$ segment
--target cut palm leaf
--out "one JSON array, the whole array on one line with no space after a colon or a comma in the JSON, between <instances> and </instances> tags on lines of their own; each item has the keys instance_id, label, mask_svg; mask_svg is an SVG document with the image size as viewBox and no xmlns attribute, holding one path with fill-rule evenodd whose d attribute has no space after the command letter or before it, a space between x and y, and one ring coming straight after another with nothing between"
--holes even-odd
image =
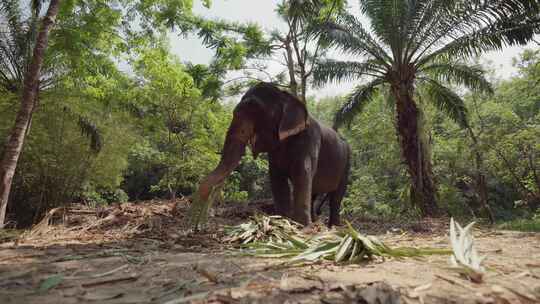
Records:
<instances>
[{"instance_id":1,"label":"cut palm leaf","mask_svg":"<svg viewBox=\"0 0 540 304\"><path fill-rule=\"evenodd\" d=\"M302 235L293 235L294 241L291 241L291 237L284 237L284 243L264 242L251 243L247 248L247 254L262 257L276 257L281 258L290 257L290 263L296 263L301 261L313 262L321 260L326 260L333 261L337 263L350 262L358 262L371 259L375 256L388 257L415 257L428 255L445 254L451 254L452 250L429 248L417 248L405 247L391 248L373 236L367 236L360 233L347 222L347 227L343 230L324 233L304 240Z\"/></svg>"},{"instance_id":2,"label":"cut palm leaf","mask_svg":"<svg viewBox=\"0 0 540 304\"><path fill-rule=\"evenodd\" d=\"M465 276L474 282L482 283L483 274L485 270L481 264L485 258L478 255L478 254L474 245L474 240L472 232L473 222L463 228L451 218L450 225L450 241L453 253L450 258L450 262L452 269Z\"/></svg>"},{"instance_id":3,"label":"cut palm leaf","mask_svg":"<svg viewBox=\"0 0 540 304\"><path fill-rule=\"evenodd\" d=\"M223 184L218 184L212 188L209 195L207 200L205 201L201 199L198 193L194 194L191 206L188 212L188 219L190 226L196 229L202 228L208 221L208 214L211 207L219 195L221 191Z\"/></svg>"}]
</instances>

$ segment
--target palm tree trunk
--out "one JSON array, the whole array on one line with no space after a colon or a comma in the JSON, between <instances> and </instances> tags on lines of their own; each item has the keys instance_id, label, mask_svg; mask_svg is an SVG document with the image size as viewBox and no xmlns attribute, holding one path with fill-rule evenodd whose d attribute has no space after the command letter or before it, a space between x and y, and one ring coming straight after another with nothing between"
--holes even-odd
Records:
<instances>
[{"instance_id":1,"label":"palm tree trunk","mask_svg":"<svg viewBox=\"0 0 540 304\"><path fill-rule=\"evenodd\" d=\"M403 94L397 90L393 90L394 97L396 98L397 126L402 155L407 165L412 184L411 191L411 198L413 202L420 210L423 216L435 216L438 212L438 208L436 200L436 188L433 180L433 176L429 145L423 133L423 119L421 111L417 106L410 92Z\"/></svg>"},{"instance_id":2,"label":"palm tree trunk","mask_svg":"<svg viewBox=\"0 0 540 304\"><path fill-rule=\"evenodd\" d=\"M0 163L0 228L4 228L8 201L13 178L22 149L31 117L35 107L35 101L38 90L40 73L48 43L48 39L50 30L54 24L59 8L60 0L51 0L48 10L42 22L42 26L38 34L36 43L30 65L25 76L20 108L18 112L14 126L8 138Z\"/></svg>"}]
</instances>

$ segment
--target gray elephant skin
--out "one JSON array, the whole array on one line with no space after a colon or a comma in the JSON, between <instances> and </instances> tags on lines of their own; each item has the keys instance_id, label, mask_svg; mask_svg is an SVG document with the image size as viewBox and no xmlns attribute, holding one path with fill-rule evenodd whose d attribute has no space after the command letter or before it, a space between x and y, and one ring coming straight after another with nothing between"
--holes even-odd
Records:
<instances>
[{"instance_id":1,"label":"gray elephant skin","mask_svg":"<svg viewBox=\"0 0 540 304\"><path fill-rule=\"evenodd\" d=\"M268 153L271 187L276 213L286 216L304 225L309 225L313 222L312 200L324 194L330 206L329 226L340 225L340 205L346 191L351 152L347 143L332 129L325 126L310 116L305 106L299 99L269 83L258 83L249 89L235 108L232 121L227 132L220 162L216 168L200 182L198 191L200 199L207 200L212 187L223 181L238 165L245 152L246 146L250 147L254 157L261 153Z\"/></svg>"}]
</instances>

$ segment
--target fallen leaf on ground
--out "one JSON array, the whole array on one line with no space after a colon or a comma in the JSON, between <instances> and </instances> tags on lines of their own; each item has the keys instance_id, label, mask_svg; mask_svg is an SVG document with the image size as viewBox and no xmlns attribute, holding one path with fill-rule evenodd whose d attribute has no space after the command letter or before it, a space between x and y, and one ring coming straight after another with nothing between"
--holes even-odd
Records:
<instances>
[{"instance_id":1,"label":"fallen leaf on ground","mask_svg":"<svg viewBox=\"0 0 540 304\"><path fill-rule=\"evenodd\" d=\"M203 276L211 282L215 284L217 284L220 282L217 274L206 269L199 265L195 265L193 268L196 272Z\"/></svg>"},{"instance_id":2,"label":"fallen leaf on ground","mask_svg":"<svg viewBox=\"0 0 540 304\"><path fill-rule=\"evenodd\" d=\"M89 292L79 297L80 299L90 301L102 301L106 300L115 299L122 297L124 294L123 292L113 291L100 291L99 290L95 291Z\"/></svg>"},{"instance_id":3,"label":"fallen leaf on ground","mask_svg":"<svg viewBox=\"0 0 540 304\"><path fill-rule=\"evenodd\" d=\"M64 279L64 275L54 275L49 277L42 281L38 290L38 292L43 293L49 291L49 290L54 288L60 284Z\"/></svg>"},{"instance_id":4,"label":"fallen leaf on ground","mask_svg":"<svg viewBox=\"0 0 540 304\"><path fill-rule=\"evenodd\" d=\"M422 292L427 290L432 287L432 283L426 283L428 284L421 285L415 288L408 293L407 296L411 298L418 298L420 297Z\"/></svg>"},{"instance_id":5,"label":"fallen leaf on ground","mask_svg":"<svg viewBox=\"0 0 540 304\"><path fill-rule=\"evenodd\" d=\"M86 288L100 285L117 283L119 282L134 281L138 279L138 276L136 276L130 275L130 276L114 278L103 280L95 280L90 282L84 283L81 284L81 286Z\"/></svg>"}]
</instances>

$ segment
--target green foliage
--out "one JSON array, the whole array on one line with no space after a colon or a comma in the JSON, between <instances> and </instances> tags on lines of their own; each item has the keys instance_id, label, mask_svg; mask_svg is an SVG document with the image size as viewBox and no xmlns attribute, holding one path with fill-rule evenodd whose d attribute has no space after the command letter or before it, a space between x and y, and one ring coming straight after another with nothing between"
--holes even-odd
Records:
<instances>
[{"instance_id":1,"label":"green foliage","mask_svg":"<svg viewBox=\"0 0 540 304\"><path fill-rule=\"evenodd\" d=\"M536 218L532 219L517 219L506 222L503 223L498 226L500 229L508 230L512 230L528 232L540 232L540 219Z\"/></svg>"},{"instance_id":2,"label":"green foliage","mask_svg":"<svg viewBox=\"0 0 540 304\"><path fill-rule=\"evenodd\" d=\"M94 190L85 190L81 195L83 200L92 206L105 205L106 205L107 201L102 197L102 194Z\"/></svg>"},{"instance_id":3,"label":"green foliage","mask_svg":"<svg viewBox=\"0 0 540 304\"><path fill-rule=\"evenodd\" d=\"M232 175L238 174L238 189L243 192L251 199L262 199L272 197L270 189L268 174L268 162L265 155L261 155L256 159L253 158L251 154L247 154L242 160L239 166Z\"/></svg>"},{"instance_id":4,"label":"green foliage","mask_svg":"<svg viewBox=\"0 0 540 304\"><path fill-rule=\"evenodd\" d=\"M163 41L165 27L185 23L180 30L192 30L191 0L110 2L104 1L63 1L56 25L52 32L42 75L38 110L33 117L31 129L15 178L10 211L19 225L29 225L49 208L77 200L98 203L128 200L121 186L134 198L145 197L136 191L156 196L165 193L191 193L201 176L217 163L220 147L230 114L218 103L207 101L206 97L216 97L219 90L217 79L208 72L196 84L180 62L170 54ZM0 101L0 138L6 137L12 125L21 82L33 43L32 33L38 19L23 13L23 4L15 0L2 3L1 15L10 14L11 24L1 23L2 46ZM118 68L118 62L129 64L134 73L123 73Z\"/></svg>"},{"instance_id":5,"label":"green foliage","mask_svg":"<svg viewBox=\"0 0 540 304\"><path fill-rule=\"evenodd\" d=\"M32 130L28 136L24 153L20 161L15 177L12 193L12 200L17 203L12 205L12 211L23 216L17 219L20 225L30 224L48 209L75 200L83 195L85 183L103 191L113 191L119 187L122 180L123 173L127 166L127 159L126 155L133 138L125 126L113 126L115 116L95 120L103 140L103 147L97 155L92 148L85 134L81 132L79 125L72 117L72 113L66 110L66 103L69 99L59 102L43 97L40 111L34 114L32 122ZM92 98L87 98L86 102L92 102Z\"/></svg>"},{"instance_id":6,"label":"green foliage","mask_svg":"<svg viewBox=\"0 0 540 304\"><path fill-rule=\"evenodd\" d=\"M462 2L450 2L446 5L440 4L429 5L421 2L411 6L407 1L380 2L368 1L360 1L361 12L371 21L372 31L368 31L357 17L349 14L343 14L336 19L323 24L323 40L330 45L353 56L364 56L363 61L344 61L326 60L319 63L315 70L315 83L322 84L326 82L368 78L353 91L336 116L336 123L348 122L371 100L374 92L385 84L391 84L394 89L388 92L397 96L395 89L402 85L401 91L413 95L417 86L421 96L437 105L440 110L462 125L466 125L466 110L460 96L452 91L447 85L460 85L475 91L484 92L492 92L491 85L484 79L482 68L464 63L463 59L482 52L501 48L506 45L523 44L532 39L534 35L540 28L540 22L536 16L540 8L537 2L529 1L508 1L507 6L500 6L496 3L462 5Z\"/></svg>"},{"instance_id":7,"label":"green foliage","mask_svg":"<svg viewBox=\"0 0 540 304\"><path fill-rule=\"evenodd\" d=\"M238 171L234 171L227 179L227 181L223 190L223 195L222 200L230 202L240 202L248 200L248 191L241 191L241 182L242 176Z\"/></svg>"},{"instance_id":8,"label":"green foliage","mask_svg":"<svg viewBox=\"0 0 540 304\"><path fill-rule=\"evenodd\" d=\"M343 212L355 216L375 216L387 219L415 215L406 168L402 162L396 132L395 110L396 100L390 92L394 66L406 73L409 66L414 68L414 92L418 107L425 113L426 136L433 145L433 166L442 206L454 216L478 216L477 155L482 159L481 172L486 176L489 204L498 219L524 218L509 223L509 228L536 227L540 202L540 54L538 50L527 50L514 62L520 73L515 77L492 85L485 80L483 67L462 61L464 56L528 41L538 26L536 1L508 0L508 7L494 8L495 3L434 1L430 6L419 0L416 6L404 7L405 1L395 1L392 7L385 1L361 1L362 12L372 21L373 31L366 30L356 18L344 13L344 1L284 1L277 11L289 23L290 35L302 43L305 77L317 62L314 84L355 79L363 80L349 96L307 100L310 113L331 126L338 111L338 123L347 122L341 132L350 144L353 152L349 190L343 202ZM192 14L193 0L63 1L57 23L52 32L41 79L38 105L15 177L9 210L19 225L29 225L50 208L79 201L95 204L192 195L202 177L215 167L219 160L225 132L231 120L233 106L223 95L242 93L252 82L225 86L228 71L245 68L252 58L272 56L280 34L267 35L257 24L210 20ZM12 128L24 74L34 42L38 18L35 9L25 2L6 0L0 6L0 52L0 139L4 139ZM270 197L267 158L255 159L248 153L224 185L216 200L240 201ZM180 34L195 33L216 53L210 65L185 63L171 54L166 36L171 28ZM321 60L331 46L364 60L348 62ZM302 67L297 61L292 71L299 74ZM285 73L274 78L284 84Z\"/></svg>"},{"instance_id":9,"label":"green foliage","mask_svg":"<svg viewBox=\"0 0 540 304\"><path fill-rule=\"evenodd\" d=\"M403 159L407 165L410 178L410 197L412 202L421 209L423 215L436 215L438 207L436 183L433 178L430 143L426 135L430 130L426 128L423 113L427 101L464 128L469 128L467 108L463 99L451 86L461 86L477 93L492 93L492 88L480 67L468 64L465 60L485 52L513 45L523 45L532 40L540 30L540 6L537 1L508 0L503 3L479 1L441 1L436 3L423 1L377 1L361 0L359 12L369 20L369 30L357 16L345 12L333 20L322 23L322 39L324 43L354 58L356 62L330 60L320 61L314 71L314 79L317 84L333 81L357 79L362 81L349 95L336 113L335 120L336 127L349 122L366 108L379 91L389 96L398 118L395 127L399 135ZM478 172L481 161L476 150Z\"/></svg>"},{"instance_id":10,"label":"green foliage","mask_svg":"<svg viewBox=\"0 0 540 304\"><path fill-rule=\"evenodd\" d=\"M227 70L235 70L243 68L247 60L260 56L268 56L271 52L270 41L263 33L259 25L252 23L244 23L232 22L224 20L211 20L196 16L190 16L184 24L188 26L183 32L191 31L196 32L197 36L201 39L206 47L215 50L214 59L211 66L212 70L220 76L224 76Z\"/></svg>"},{"instance_id":11,"label":"green foliage","mask_svg":"<svg viewBox=\"0 0 540 304\"><path fill-rule=\"evenodd\" d=\"M468 123L478 142L476 147L468 131L455 124L454 118L444 114L433 104L422 104L425 115L427 134L432 144L433 168L439 190L438 197L442 208L455 217L484 217L479 204L479 189L476 184L476 148L483 159L483 171L487 180L488 203L497 219L507 219L523 217L530 219L540 204L538 198L538 182L540 149L537 143L539 137L539 92L537 84L540 78L539 51L526 51L515 63L519 70L519 76L497 84L492 95L468 94L461 98L468 111ZM362 112L352 118L347 128L342 128L341 132L353 149L351 175L348 190L342 205L343 212L357 216L372 216L389 219L406 215L413 216L417 214L410 201L409 185L406 168L401 160L395 127L395 113L391 106L393 101L380 94L373 94L373 102L365 104ZM310 113L327 124L331 123L333 114L348 99L335 97L308 102Z\"/></svg>"},{"instance_id":12,"label":"green foliage","mask_svg":"<svg viewBox=\"0 0 540 304\"><path fill-rule=\"evenodd\" d=\"M122 189L116 189L112 191L106 190L97 191L94 189L85 189L81 194L81 199L85 202L89 204L94 206L99 205L105 205L109 203L123 203L129 201L129 197L126 192Z\"/></svg>"},{"instance_id":13,"label":"green foliage","mask_svg":"<svg viewBox=\"0 0 540 304\"><path fill-rule=\"evenodd\" d=\"M194 190L202 174L213 168L219 159L218 151L220 151L230 115L220 105L204 100L191 75L185 71L183 65L163 47L140 50L140 55L135 62L135 71L142 85L134 89L132 104L142 116L138 121L140 135L145 139L133 149L130 155L132 160L126 182L130 196L139 197L144 193L147 198L150 193L189 194ZM141 194L139 177L147 181L142 181L148 189Z\"/></svg>"},{"instance_id":14,"label":"green foliage","mask_svg":"<svg viewBox=\"0 0 540 304\"><path fill-rule=\"evenodd\" d=\"M472 131L477 134L478 148L480 150L488 183L488 199L497 217L505 219L530 214L540 205L539 196L539 182L538 175L540 148L537 143L540 136L540 131L538 127L540 122L538 98L540 91L533 84L539 80L539 60L538 51L527 51L516 64L520 72L520 76L498 84L492 97L475 94L465 97L466 104L470 110L470 122ZM459 130L438 117L434 118L435 141L434 150L435 162L439 164L438 175L441 176L440 183L446 186L446 193L455 198L447 200L448 205L462 206L461 210L469 210L467 201L475 201L476 189L471 181L474 180L474 151L470 137L465 130ZM464 181L467 189L457 196L451 191L459 181ZM519 202L517 208L515 202Z\"/></svg>"}]
</instances>

